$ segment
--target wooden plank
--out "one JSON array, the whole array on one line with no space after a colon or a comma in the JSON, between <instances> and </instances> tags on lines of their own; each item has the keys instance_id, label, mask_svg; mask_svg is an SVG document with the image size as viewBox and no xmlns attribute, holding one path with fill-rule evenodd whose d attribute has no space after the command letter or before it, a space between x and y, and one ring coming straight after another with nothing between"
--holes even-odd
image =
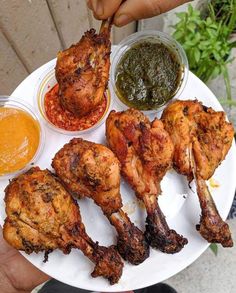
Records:
<instances>
[{"instance_id":1,"label":"wooden plank","mask_svg":"<svg viewBox=\"0 0 236 293\"><path fill-rule=\"evenodd\" d=\"M101 21L97 20L93 17L93 13L88 9L85 1L80 1L66 0L60 1L52 0L48 0L48 3L51 8L52 14L54 18L57 28L62 40L65 44L66 47L68 47L73 43L77 42L83 34L86 31L91 28L95 28L99 32ZM122 28L113 27L112 32L112 39L114 44L119 43L121 39L134 32L136 27L136 23L132 23Z\"/></svg>"},{"instance_id":2,"label":"wooden plank","mask_svg":"<svg viewBox=\"0 0 236 293\"><path fill-rule=\"evenodd\" d=\"M93 17L93 14L91 10L87 8L88 10L88 16L90 27L91 28L97 29L95 30L98 31L99 31L101 25L101 21L98 20Z\"/></svg>"},{"instance_id":3,"label":"wooden plank","mask_svg":"<svg viewBox=\"0 0 236 293\"><path fill-rule=\"evenodd\" d=\"M0 22L3 30L9 41L10 40L12 45L29 71L33 70L56 56L57 52L62 48L46 1L34 0L29 1L27 0L12 0L10 1L1 1L0 18Z\"/></svg>"},{"instance_id":4,"label":"wooden plank","mask_svg":"<svg viewBox=\"0 0 236 293\"><path fill-rule=\"evenodd\" d=\"M62 42L67 49L69 47L74 43L78 42L85 31L87 31L90 27L88 12L86 1L76 0L47 0L48 4L51 9L52 15L55 21L56 26Z\"/></svg>"},{"instance_id":5,"label":"wooden plank","mask_svg":"<svg viewBox=\"0 0 236 293\"><path fill-rule=\"evenodd\" d=\"M0 95L10 95L11 93L15 88L28 74L27 70L25 68L18 57L1 31L0 32L0 57L1 55L0 62Z\"/></svg>"}]
</instances>

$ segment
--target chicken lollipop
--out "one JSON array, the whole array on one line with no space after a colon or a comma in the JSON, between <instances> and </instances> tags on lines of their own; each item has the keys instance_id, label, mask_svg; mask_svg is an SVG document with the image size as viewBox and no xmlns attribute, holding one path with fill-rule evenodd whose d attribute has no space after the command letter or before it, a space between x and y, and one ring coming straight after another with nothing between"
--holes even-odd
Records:
<instances>
[{"instance_id":1,"label":"chicken lollipop","mask_svg":"<svg viewBox=\"0 0 236 293\"><path fill-rule=\"evenodd\" d=\"M111 19L103 21L98 35L94 29L87 31L78 43L65 50L58 53L56 68L55 67L56 76L59 86L59 97L62 106L69 111L80 117L84 116L100 104L104 96L104 92L106 89L108 81L110 64L110 53L111 49L110 34L112 20Z\"/></svg>"},{"instance_id":2,"label":"chicken lollipop","mask_svg":"<svg viewBox=\"0 0 236 293\"><path fill-rule=\"evenodd\" d=\"M151 246L160 250L166 253L175 253L181 250L187 242L186 239L169 228L164 216L157 202L157 198L161 191L160 187L160 183L163 177L172 164L173 152L174 148L169 135L164 129L162 122L156 119L151 124L146 116L139 111L134 109L130 109L123 112L111 111L106 122L106 136L109 146L117 156L121 164L121 168L122 174L135 191L138 198L144 202L147 211L146 228L146 237Z\"/></svg>"},{"instance_id":3,"label":"chicken lollipop","mask_svg":"<svg viewBox=\"0 0 236 293\"><path fill-rule=\"evenodd\" d=\"M102 276L108 279L111 284L117 283L121 276L123 265L121 258L113 246L107 248L94 243L91 238L87 235L81 219L79 208L75 201L65 189L58 179L49 170L41 170L36 167L12 180L5 190L6 194L5 199L7 217L3 229L3 234L5 239L10 245L19 250L22 250L29 254L33 252L45 251L45 260L46 262L48 253L58 248L67 254L70 252L71 248L78 248L95 264L95 268L92 274L93 277Z\"/></svg>"},{"instance_id":4,"label":"chicken lollipop","mask_svg":"<svg viewBox=\"0 0 236 293\"><path fill-rule=\"evenodd\" d=\"M100 206L103 212L107 217L112 225L116 228L118 235L118 239L117 248L123 258L133 264L139 264L145 260L149 255L149 247L142 232L131 222L128 216L122 209L122 202L120 192L120 165L118 160L111 150L102 145L87 141L78 138L74 138L59 151L54 157L52 165L56 172L63 182L68 190L75 196L86 196L92 198L97 205Z\"/></svg>"},{"instance_id":5,"label":"chicken lollipop","mask_svg":"<svg viewBox=\"0 0 236 293\"><path fill-rule=\"evenodd\" d=\"M205 106L200 102L196 100L192 101L191 100L183 101L177 100L170 104L164 111L162 115L162 120L166 129L169 133L172 139L175 148L173 160L174 167L179 173L187 176L190 182L194 177L196 182L198 195L202 212L200 224L196 226L201 235L209 242L221 243L225 247L231 247L233 244L228 224L223 221L219 214L205 181L209 179L214 174L215 170L224 159L230 149L233 138L234 132L232 124L226 121L225 112L217 112L212 109Z\"/></svg>"}]
</instances>

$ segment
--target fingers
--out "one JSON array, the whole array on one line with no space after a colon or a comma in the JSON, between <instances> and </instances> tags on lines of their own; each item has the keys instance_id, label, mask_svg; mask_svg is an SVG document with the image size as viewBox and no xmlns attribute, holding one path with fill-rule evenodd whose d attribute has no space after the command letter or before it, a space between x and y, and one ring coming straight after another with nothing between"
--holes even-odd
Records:
<instances>
[{"instance_id":1,"label":"fingers","mask_svg":"<svg viewBox=\"0 0 236 293\"><path fill-rule=\"evenodd\" d=\"M0 284L7 284L16 289L8 292L31 292L35 287L44 282L48 280L50 277L39 270L35 267L29 262L15 249L9 245L7 243L4 239L2 233L2 229L0 225ZM1 275L5 276L5 280L1 280ZM7 292L1 287L0 292Z\"/></svg>"},{"instance_id":2,"label":"fingers","mask_svg":"<svg viewBox=\"0 0 236 293\"><path fill-rule=\"evenodd\" d=\"M113 15L118 9L122 1L123 0L87 0L87 4L89 8L93 11L94 17L98 19L106 19Z\"/></svg>"},{"instance_id":3,"label":"fingers","mask_svg":"<svg viewBox=\"0 0 236 293\"><path fill-rule=\"evenodd\" d=\"M98 19L106 19L110 17L115 13L114 24L118 26L122 26L127 24L132 21L152 17L168 11L180 5L190 1L191 0L125 0L127 1L119 0L87 0L87 4L89 8L93 11L94 17Z\"/></svg>"},{"instance_id":4,"label":"fingers","mask_svg":"<svg viewBox=\"0 0 236 293\"><path fill-rule=\"evenodd\" d=\"M180 5L189 1L190 0L174 0L176 1L170 0L128 0L121 4L121 5L115 15L114 22L114 24L118 26L122 26L127 24L132 21L151 17L155 16L168 11Z\"/></svg>"}]
</instances>

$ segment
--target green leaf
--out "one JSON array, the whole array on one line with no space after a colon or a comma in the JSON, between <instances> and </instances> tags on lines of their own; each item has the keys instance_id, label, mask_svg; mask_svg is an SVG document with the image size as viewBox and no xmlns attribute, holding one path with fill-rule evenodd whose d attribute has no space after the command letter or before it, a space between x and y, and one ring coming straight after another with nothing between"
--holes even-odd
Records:
<instances>
[{"instance_id":1,"label":"green leaf","mask_svg":"<svg viewBox=\"0 0 236 293\"><path fill-rule=\"evenodd\" d=\"M214 254L216 257L218 253L218 247L216 243L211 243L209 247Z\"/></svg>"},{"instance_id":2,"label":"green leaf","mask_svg":"<svg viewBox=\"0 0 236 293\"><path fill-rule=\"evenodd\" d=\"M193 12L193 8L191 4L189 5L188 6L188 13L190 16Z\"/></svg>"},{"instance_id":3,"label":"green leaf","mask_svg":"<svg viewBox=\"0 0 236 293\"><path fill-rule=\"evenodd\" d=\"M213 69L212 74L212 78L213 78L217 77L220 73L221 70L220 70L219 66L217 66Z\"/></svg>"},{"instance_id":4,"label":"green leaf","mask_svg":"<svg viewBox=\"0 0 236 293\"><path fill-rule=\"evenodd\" d=\"M183 32L179 30L180 31L175 31L173 35L176 40L180 40L183 36L184 35Z\"/></svg>"},{"instance_id":5,"label":"green leaf","mask_svg":"<svg viewBox=\"0 0 236 293\"><path fill-rule=\"evenodd\" d=\"M200 51L197 49L199 48L195 48L194 53L194 55L196 63L198 63L200 59L201 55Z\"/></svg>"},{"instance_id":6,"label":"green leaf","mask_svg":"<svg viewBox=\"0 0 236 293\"><path fill-rule=\"evenodd\" d=\"M196 25L194 23L190 23L187 27L189 31L191 31L193 34L195 31Z\"/></svg>"},{"instance_id":7,"label":"green leaf","mask_svg":"<svg viewBox=\"0 0 236 293\"><path fill-rule=\"evenodd\" d=\"M180 13L176 13L176 15L179 19L183 20L187 15L187 13L183 12L178 12Z\"/></svg>"},{"instance_id":8,"label":"green leaf","mask_svg":"<svg viewBox=\"0 0 236 293\"><path fill-rule=\"evenodd\" d=\"M221 60L221 57L217 51L214 51L212 52L214 57L217 61L219 61Z\"/></svg>"},{"instance_id":9,"label":"green leaf","mask_svg":"<svg viewBox=\"0 0 236 293\"><path fill-rule=\"evenodd\" d=\"M185 42L185 46L189 48L193 47L194 44L192 40L189 40Z\"/></svg>"},{"instance_id":10,"label":"green leaf","mask_svg":"<svg viewBox=\"0 0 236 293\"><path fill-rule=\"evenodd\" d=\"M216 23L212 23L209 27L212 29L218 30L217 29L218 27Z\"/></svg>"},{"instance_id":11,"label":"green leaf","mask_svg":"<svg viewBox=\"0 0 236 293\"><path fill-rule=\"evenodd\" d=\"M209 36L214 37L216 37L217 33L214 29L208 28L206 30L209 35Z\"/></svg>"},{"instance_id":12,"label":"green leaf","mask_svg":"<svg viewBox=\"0 0 236 293\"><path fill-rule=\"evenodd\" d=\"M207 25L210 26L212 25L212 19L209 17L207 17L206 22Z\"/></svg>"},{"instance_id":13,"label":"green leaf","mask_svg":"<svg viewBox=\"0 0 236 293\"><path fill-rule=\"evenodd\" d=\"M231 48L236 47L236 41L235 41L231 43L230 42L230 46Z\"/></svg>"}]
</instances>

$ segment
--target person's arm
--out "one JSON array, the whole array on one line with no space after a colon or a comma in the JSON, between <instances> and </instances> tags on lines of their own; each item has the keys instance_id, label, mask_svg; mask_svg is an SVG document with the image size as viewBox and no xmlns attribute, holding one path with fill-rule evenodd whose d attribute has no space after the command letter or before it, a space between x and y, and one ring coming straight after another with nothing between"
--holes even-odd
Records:
<instances>
[{"instance_id":1,"label":"person's arm","mask_svg":"<svg viewBox=\"0 0 236 293\"><path fill-rule=\"evenodd\" d=\"M87 0L88 7L93 11L94 15L97 19L106 19L114 14L114 24L118 26L122 26L127 24L132 21L152 17L168 11L180 5L190 1L191 0L127 0L123 1L121 0Z\"/></svg>"},{"instance_id":2,"label":"person's arm","mask_svg":"<svg viewBox=\"0 0 236 293\"><path fill-rule=\"evenodd\" d=\"M49 279L49 276L48 276L39 270L35 267L29 262L15 249L8 245L4 239L3 240L2 229L0 225L0 291L6 293L27 293L32 291L35 287Z\"/></svg>"}]
</instances>

